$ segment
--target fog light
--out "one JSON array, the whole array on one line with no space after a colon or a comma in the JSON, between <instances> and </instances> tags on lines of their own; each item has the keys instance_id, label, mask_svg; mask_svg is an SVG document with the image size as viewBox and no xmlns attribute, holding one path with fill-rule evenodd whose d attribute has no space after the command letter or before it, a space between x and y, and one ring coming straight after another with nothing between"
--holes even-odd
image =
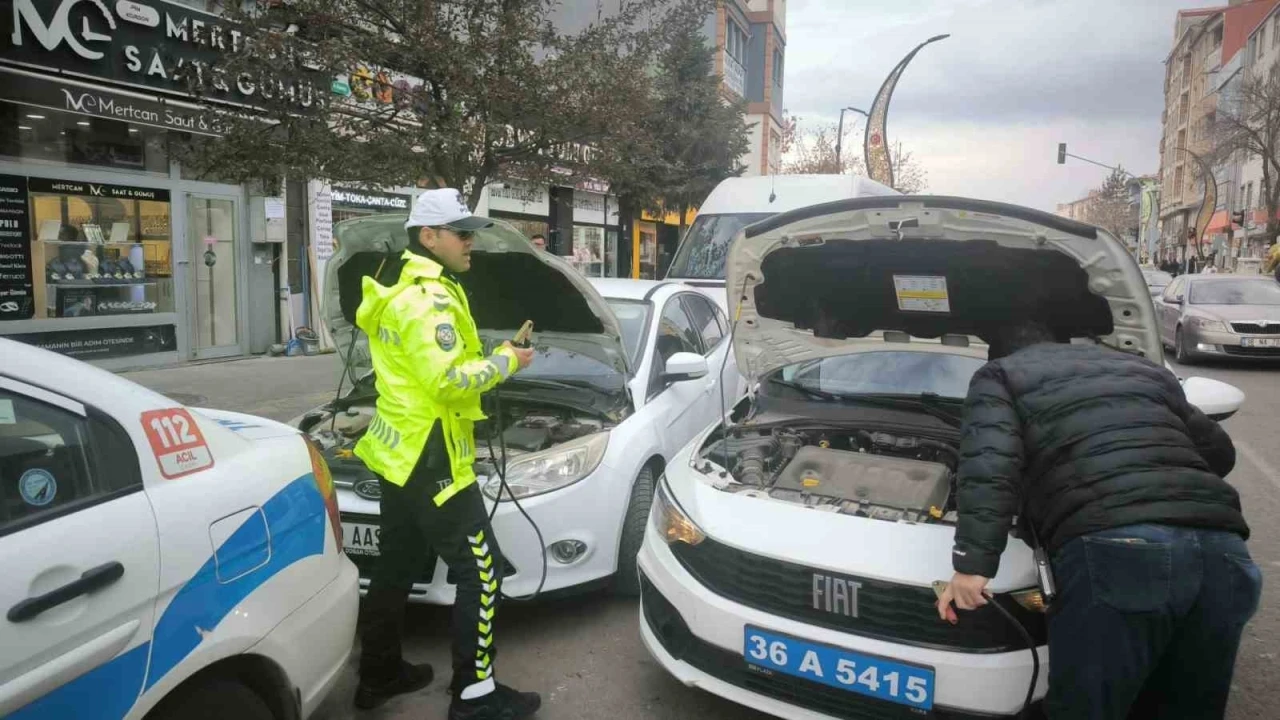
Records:
<instances>
[{"instance_id":1,"label":"fog light","mask_svg":"<svg viewBox=\"0 0 1280 720\"><path fill-rule=\"evenodd\" d=\"M581 557L587 551L587 544L578 540L562 540L551 545L549 549L553 559L562 564L569 564Z\"/></svg>"},{"instance_id":2,"label":"fog light","mask_svg":"<svg viewBox=\"0 0 1280 720\"><path fill-rule=\"evenodd\" d=\"M1196 347L1198 351L1205 352L1219 352L1219 348L1217 345L1204 343L1197 343Z\"/></svg>"}]
</instances>

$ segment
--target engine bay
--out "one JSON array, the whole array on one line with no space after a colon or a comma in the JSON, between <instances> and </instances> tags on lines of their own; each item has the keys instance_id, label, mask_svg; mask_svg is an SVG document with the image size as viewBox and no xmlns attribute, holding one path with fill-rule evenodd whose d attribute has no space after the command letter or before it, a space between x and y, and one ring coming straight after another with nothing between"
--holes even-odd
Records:
<instances>
[{"instance_id":1,"label":"engine bay","mask_svg":"<svg viewBox=\"0 0 1280 720\"><path fill-rule=\"evenodd\" d=\"M509 398L502 398L500 423L496 403L486 401L484 409L489 418L477 423L475 429L477 463L493 462L488 448L491 441L494 455L501 456L504 447L508 459L550 448L562 443L609 428L613 425L597 416L550 403ZM313 416L303 428L322 450L330 464L336 471L346 462L360 462L349 454L367 430L374 417L375 409L372 404L349 405L336 412ZM495 422L503 429L501 437L489 435Z\"/></svg>"},{"instance_id":2,"label":"engine bay","mask_svg":"<svg viewBox=\"0 0 1280 720\"><path fill-rule=\"evenodd\" d=\"M700 458L727 470L723 491L760 496L825 511L889 521L954 523L956 519L955 498L955 475L960 456L952 443L930 438L846 428L808 428L792 426L757 428L739 426L726 435L713 436L701 451ZM714 472L709 464L702 468L703 472Z\"/></svg>"}]
</instances>

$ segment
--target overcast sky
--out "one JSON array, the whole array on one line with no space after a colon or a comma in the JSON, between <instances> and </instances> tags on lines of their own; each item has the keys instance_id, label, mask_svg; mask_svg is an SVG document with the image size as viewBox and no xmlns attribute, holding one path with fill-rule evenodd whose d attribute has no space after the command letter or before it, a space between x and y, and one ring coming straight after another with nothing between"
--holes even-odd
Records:
<instances>
[{"instance_id":1,"label":"overcast sky","mask_svg":"<svg viewBox=\"0 0 1280 720\"><path fill-rule=\"evenodd\" d=\"M896 62L920 41L947 32L952 37L925 48L913 61L898 84L889 111L887 136L914 153L928 172L929 191L1013 202L1052 211L1056 204L1081 197L1105 178L1107 170L1069 158L1065 166L1056 165L1057 142L1068 142L1068 151L1141 174L1157 172L1164 60L1171 47L1176 10L1222 3L1185 0L788 0L784 106L802 121L834 122L842 105L869 110L880 84ZM862 148L862 116L847 112L845 121L858 120L856 131L846 137L846 147Z\"/></svg>"}]
</instances>

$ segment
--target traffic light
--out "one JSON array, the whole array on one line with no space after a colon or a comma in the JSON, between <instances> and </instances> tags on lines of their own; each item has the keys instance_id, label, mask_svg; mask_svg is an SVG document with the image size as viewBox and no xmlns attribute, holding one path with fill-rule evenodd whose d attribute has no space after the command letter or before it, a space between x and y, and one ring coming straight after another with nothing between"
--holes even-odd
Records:
<instances>
[{"instance_id":1,"label":"traffic light","mask_svg":"<svg viewBox=\"0 0 1280 720\"><path fill-rule=\"evenodd\" d=\"M1066 150L1067 146L1066 143L1059 143L1058 147L1057 164L1065 164L1066 154Z\"/></svg>"}]
</instances>

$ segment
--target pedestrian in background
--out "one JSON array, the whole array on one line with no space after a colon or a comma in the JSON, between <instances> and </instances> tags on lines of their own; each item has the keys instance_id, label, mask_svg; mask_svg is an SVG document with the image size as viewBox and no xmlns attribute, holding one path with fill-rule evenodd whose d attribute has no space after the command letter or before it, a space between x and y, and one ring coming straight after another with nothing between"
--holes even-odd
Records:
<instances>
[{"instance_id":1,"label":"pedestrian in background","mask_svg":"<svg viewBox=\"0 0 1280 720\"><path fill-rule=\"evenodd\" d=\"M950 605L969 611L987 603L986 586L997 571L1015 515L1029 542L1047 550L1058 592L1049 609L1049 689L1045 704L1049 718L1221 718L1225 709L1241 633L1260 601L1261 575L1245 545L1249 532L1236 490L1222 479L1233 467L1236 453L1227 432L1187 401L1179 381L1169 371L1141 357L1093 344L1060 344L1046 325L1025 321L1000 331L991 341L991 361L973 376L965 405L957 483L959 517L952 558L956 573L937 604L940 615L949 622L965 622Z\"/></svg>"},{"instance_id":2,"label":"pedestrian in background","mask_svg":"<svg viewBox=\"0 0 1280 720\"><path fill-rule=\"evenodd\" d=\"M406 227L410 240L398 281L388 288L366 277L356 323L368 335L377 388L376 414L354 452L380 480L380 553L364 605L366 620L355 705L363 709L376 707L391 697L427 686L434 675L429 665L412 665L402 660L401 643L405 605L413 581L426 566L432 550L442 558L457 579L451 631L453 663L449 720L520 720L540 707L539 695L519 692L494 682L494 625L505 563L490 526L473 468L475 457L474 423L482 418L480 396L532 362L532 351L505 343L486 358L459 274L470 270L472 234L494 223L472 215L457 189L426 190L415 199Z\"/></svg>"},{"instance_id":3,"label":"pedestrian in background","mask_svg":"<svg viewBox=\"0 0 1280 720\"><path fill-rule=\"evenodd\" d=\"M545 236L539 233L540 234L534 234L530 239L532 244L539 250L546 251L546 241Z\"/></svg>"}]
</instances>

